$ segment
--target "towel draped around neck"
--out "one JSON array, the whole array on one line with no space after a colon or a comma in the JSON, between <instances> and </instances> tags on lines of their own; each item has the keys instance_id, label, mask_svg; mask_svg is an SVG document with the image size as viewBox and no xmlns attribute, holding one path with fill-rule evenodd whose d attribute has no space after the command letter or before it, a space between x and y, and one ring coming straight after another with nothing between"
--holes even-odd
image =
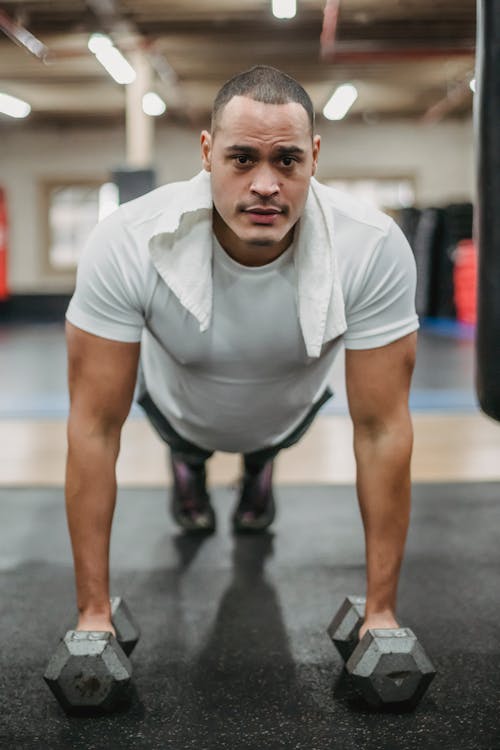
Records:
<instances>
[{"instance_id":1,"label":"towel draped around neck","mask_svg":"<svg viewBox=\"0 0 500 750\"><path fill-rule=\"evenodd\" d=\"M210 174L203 170L191 180L179 184L179 189L170 205L159 215L154 233L149 242L150 255L159 274L181 303L198 321L202 332L209 328L212 315L213 293L212 266L213 243L212 214L213 209ZM293 258L297 281L298 316L308 356L319 357L323 344L345 333L347 326L334 242L333 212L326 195L327 188L312 177L304 211L295 229Z\"/></svg>"}]
</instances>

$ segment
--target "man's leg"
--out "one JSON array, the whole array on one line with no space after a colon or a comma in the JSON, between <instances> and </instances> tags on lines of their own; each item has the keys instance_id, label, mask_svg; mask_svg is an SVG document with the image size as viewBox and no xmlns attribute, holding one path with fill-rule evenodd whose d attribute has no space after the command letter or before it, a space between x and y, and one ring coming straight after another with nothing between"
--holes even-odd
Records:
<instances>
[{"instance_id":1,"label":"man's leg","mask_svg":"<svg viewBox=\"0 0 500 750\"><path fill-rule=\"evenodd\" d=\"M190 442L179 436L154 403L148 393L144 394L138 402L144 410L155 430L170 449L170 465L173 482L173 486L170 498L170 511L175 521L183 530L193 533L210 533L215 530L216 522L215 513L210 501L210 497L206 488L206 461L213 453Z\"/></svg>"},{"instance_id":2,"label":"man's leg","mask_svg":"<svg viewBox=\"0 0 500 750\"><path fill-rule=\"evenodd\" d=\"M241 481L239 501L232 518L234 530L238 532L257 532L262 531L270 526L274 519L276 510L272 482L274 456L257 462L252 454L245 454L243 458L243 476Z\"/></svg>"},{"instance_id":3,"label":"man's leg","mask_svg":"<svg viewBox=\"0 0 500 750\"><path fill-rule=\"evenodd\" d=\"M310 411L298 426L292 432L277 445L243 455L244 468L238 504L233 514L233 529L238 532L259 532L269 527L275 518L276 506L272 483L274 460L277 455L282 449L290 447L298 442L310 427L320 409L333 395L331 389L327 387L320 399L314 403Z\"/></svg>"},{"instance_id":4,"label":"man's leg","mask_svg":"<svg viewBox=\"0 0 500 750\"><path fill-rule=\"evenodd\" d=\"M206 488L206 474L205 461L188 462L183 454L177 454L171 451L171 471L173 479L173 486L170 505L173 518L180 527L187 532L198 533L211 533L215 531L216 523L215 513Z\"/></svg>"}]
</instances>

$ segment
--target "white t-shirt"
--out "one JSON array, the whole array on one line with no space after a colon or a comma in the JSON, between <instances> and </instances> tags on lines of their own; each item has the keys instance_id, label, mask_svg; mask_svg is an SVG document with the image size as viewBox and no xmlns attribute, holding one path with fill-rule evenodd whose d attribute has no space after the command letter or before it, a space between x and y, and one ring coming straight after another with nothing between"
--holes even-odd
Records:
<instances>
[{"instance_id":1,"label":"white t-shirt","mask_svg":"<svg viewBox=\"0 0 500 750\"><path fill-rule=\"evenodd\" d=\"M334 219L337 264L345 307L346 333L324 343L318 357L308 356L297 312L297 270L294 260L295 245L291 245L280 257L265 266L249 267L235 262L213 237L212 248L213 307L209 328L201 332L199 322L161 278L150 257L147 240L151 232L147 219L148 195L123 206L94 230L80 261L76 289L67 312L67 319L76 326L95 335L126 342L141 341L140 391L146 388L154 402L179 434L204 449L246 453L277 444L299 424L327 386L332 364L342 344L351 349L366 349L383 346L419 328L414 306L415 286L415 264L411 250L399 227L384 215L332 190L331 203ZM144 213L143 238L137 230L137 205Z\"/></svg>"}]
</instances>

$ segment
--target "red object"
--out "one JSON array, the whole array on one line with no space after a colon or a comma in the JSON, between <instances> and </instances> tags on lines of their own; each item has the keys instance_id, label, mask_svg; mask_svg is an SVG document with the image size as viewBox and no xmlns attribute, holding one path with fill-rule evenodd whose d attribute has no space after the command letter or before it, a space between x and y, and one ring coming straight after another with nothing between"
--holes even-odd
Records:
<instances>
[{"instance_id":1,"label":"red object","mask_svg":"<svg viewBox=\"0 0 500 750\"><path fill-rule=\"evenodd\" d=\"M477 252L473 241L468 239L459 242L456 249L454 257L454 269L453 273L454 287L454 296L457 318L460 322L470 324L475 324L477 317Z\"/></svg>"},{"instance_id":2,"label":"red object","mask_svg":"<svg viewBox=\"0 0 500 750\"><path fill-rule=\"evenodd\" d=\"M7 282L7 230L8 226L7 221L7 209L4 189L0 188L0 301L7 300L9 293Z\"/></svg>"}]
</instances>

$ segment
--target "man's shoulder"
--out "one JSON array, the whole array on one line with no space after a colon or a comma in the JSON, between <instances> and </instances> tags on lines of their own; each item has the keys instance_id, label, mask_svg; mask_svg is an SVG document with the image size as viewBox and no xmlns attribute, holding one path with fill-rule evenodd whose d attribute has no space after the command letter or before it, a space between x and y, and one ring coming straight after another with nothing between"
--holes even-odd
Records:
<instances>
[{"instance_id":1,"label":"man's shoulder","mask_svg":"<svg viewBox=\"0 0 500 750\"><path fill-rule=\"evenodd\" d=\"M371 204L343 191L315 180L314 185L316 191L321 200L332 210L334 218L341 218L346 220L354 225L363 225L367 228L371 228L384 233L388 232L393 222L392 218Z\"/></svg>"}]
</instances>

